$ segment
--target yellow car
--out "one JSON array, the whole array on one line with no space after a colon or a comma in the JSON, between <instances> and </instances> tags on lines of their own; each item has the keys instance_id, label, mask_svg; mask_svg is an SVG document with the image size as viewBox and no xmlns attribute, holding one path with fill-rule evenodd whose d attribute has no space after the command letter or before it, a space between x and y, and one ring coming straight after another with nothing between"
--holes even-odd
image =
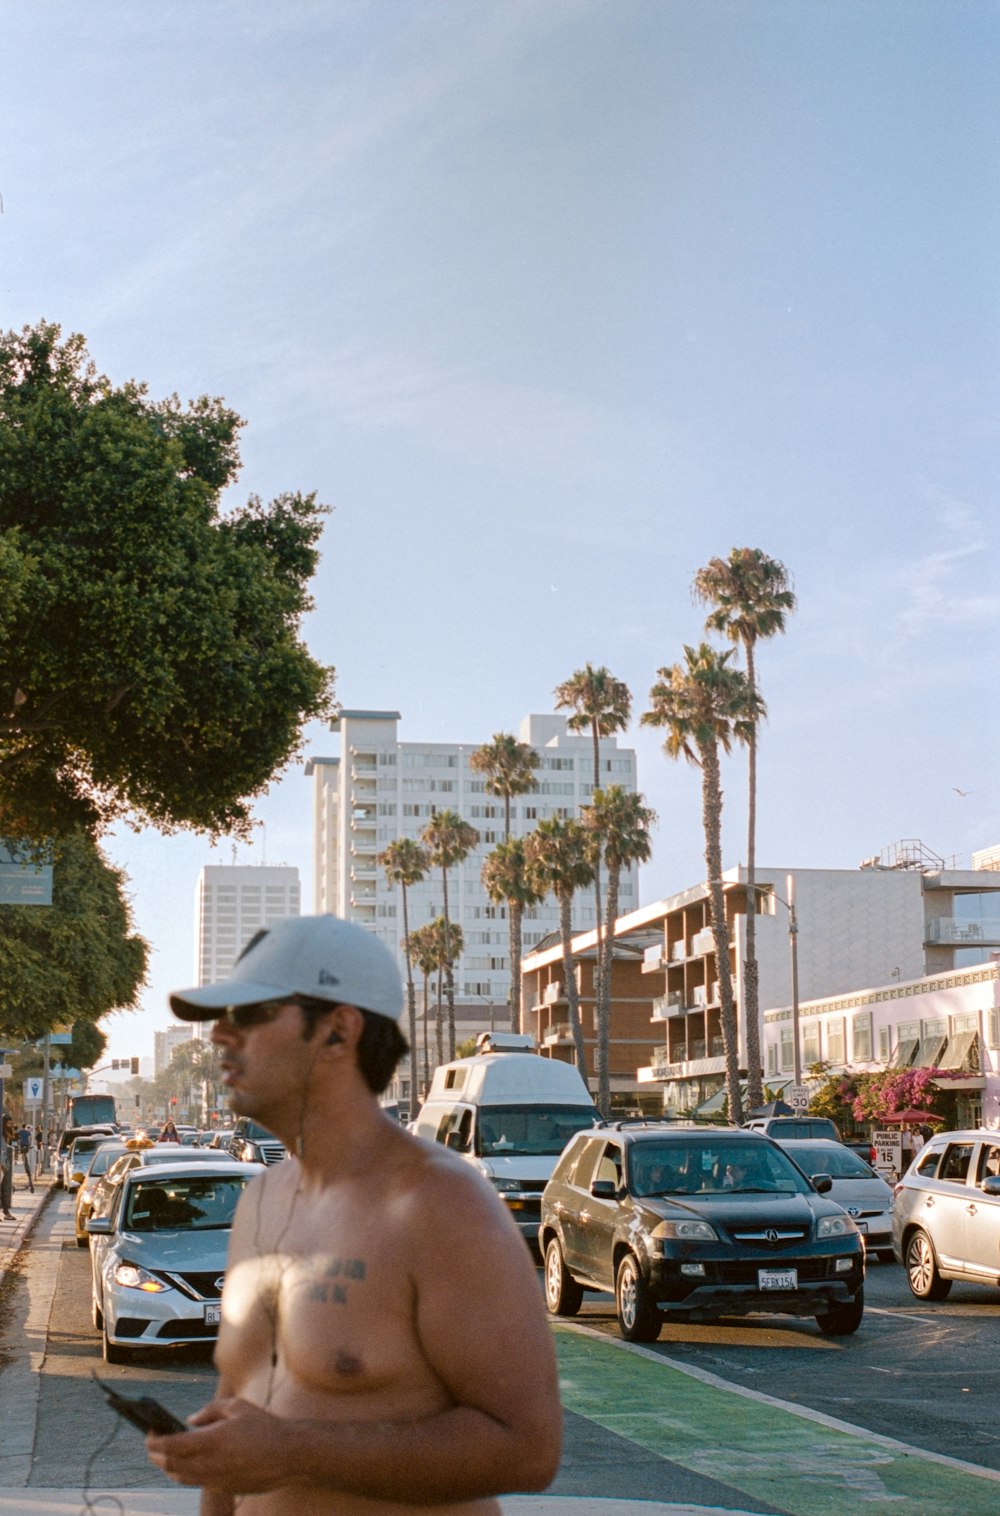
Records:
<instances>
[{"instance_id":1,"label":"yellow car","mask_svg":"<svg viewBox=\"0 0 1000 1516\"><path fill-rule=\"evenodd\" d=\"M126 1144L115 1138L101 1144L90 1157L90 1162L82 1178L77 1192L75 1210L75 1234L78 1247L84 1248L89 1245L89 1235L86 1230L86 1222L92 1212L94 1191L98 1182L110 1165L126 1148Z\"/></svg>"}]
</instances>

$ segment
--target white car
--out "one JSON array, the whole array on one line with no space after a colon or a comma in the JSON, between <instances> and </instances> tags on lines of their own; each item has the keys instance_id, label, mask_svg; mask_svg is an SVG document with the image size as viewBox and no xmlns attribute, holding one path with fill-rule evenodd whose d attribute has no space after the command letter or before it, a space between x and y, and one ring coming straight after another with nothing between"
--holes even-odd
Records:
<instances>
[{"instance_id":1,"label":"white car","mask_svg":"<svg viewBox=\"0 0 1000 1516\"><path fill-rule=\"evenodd\" d=\"M891 1263L895 1261L892 1243L892 1228L895 1199L893 1189L867 1163L840 1141L821 1139L797 1140L777 1138L772 1133L772 1140L776 1140L798 1166L811 1178L819 1174L828 1174L833 1182L828 1195L852 1217L865 1240L866 1253L875 1255L880 1262Z\"/></svg>"},{"instance_id":2,"label":"white car","mask_svg":"<svg viewBox=\"0 0 1000 1516\"><path fill-rule=\"evenodd\" d=\"M102 1333L104 1360L110 1363L128 1362L134 1352L215 1341L221 1317L221 1296L232 1221L239 1195L250 1179L260 1174L259 1166L222 1157L209 1161L178 1156L175 1162L136 1165L123 1175L107 1212L86 1221L91 1244L93 1326Z\"/></svg>"}]
</instances>

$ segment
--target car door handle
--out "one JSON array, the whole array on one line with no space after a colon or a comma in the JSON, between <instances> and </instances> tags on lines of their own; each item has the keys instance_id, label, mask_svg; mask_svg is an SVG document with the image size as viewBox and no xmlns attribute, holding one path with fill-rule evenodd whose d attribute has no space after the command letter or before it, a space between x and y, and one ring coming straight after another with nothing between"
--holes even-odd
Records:
<instances>
[{"instance_id":1,"label":"car door handle","mask_svg":"<svg viewBox=\"0 0 1000 1516\"><path fill-rule=\"evenodd\" d=\"M925 1208L933 1208L934 1204L934 1196L928 1195L925 1200Z\"/></svg>"},{"instance_id":2,"label":"car door handle","mask_svg":"<svg viewBox=\"0 0 1000 1516\"><path fill-rule=\"evenodd\" d=\"M966 1208L967 1212L970 1216L974 1216L977 1212L977 1208L975 1203L969 1203Z\"/></svg>"}]
</instances>

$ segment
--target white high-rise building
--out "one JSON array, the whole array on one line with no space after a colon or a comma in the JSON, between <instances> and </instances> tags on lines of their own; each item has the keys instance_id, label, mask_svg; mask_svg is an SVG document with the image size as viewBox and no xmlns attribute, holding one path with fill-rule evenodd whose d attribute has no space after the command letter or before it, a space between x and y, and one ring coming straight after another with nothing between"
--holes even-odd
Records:
<instances>
[{"instance_id":1,"label":"white high-rise building","mask_svg":"<svg viewBox=\"0 0 1000 1516\"><path fill-rule=\"evenodd\" d=\"M301 895L298 869L290 866L253 865L221 865L202 868L196 894L196 984L203 985L219 982L228 976L242 950L257 931L289 916L298 916L301 911Z\"/></svg>"},{"instance_id":2,"label":"white high-rise building","mask_svg":"<svg viewBox=\"0 0 1000 1516\"><path fill-rule=\"evenodd\" d=\"M376 857L391 842L401 837L417 839L435 811L452 809L480 832L480 844L448 877L448 915L461 926L465 949L455 974L457 999L502 1027L509 987L508 932L505 908L490 902L480 878L483 859L504 837L504 801L485 792L485 776L469 768L469 757L482 743L400 742L396 731L401 715L394 711L343 710L333 728L341 737L340 756L310 759L305 770L314 780L314 909L333 913L367 926L402 958L403 921L399 886L389 885ZM591 735L568 732L565 716L529 715L519 724L518 739L538 751L537 790L512 800L511 831L517 837L532 831L540 820L556 816L575 817L593 791L593 749ZM636 791L636 754L610 737L600 743L601 783ZM407 890L410 930L443 913L442 880L438 869L425 882ZM552 898L525 913L523 935L526 952L558 928L558 905ZM594 926L594 892L586 888L573 897L574 930ZM623 914L638 905L637 870L622 874L619 897Z\"/></svg>"}]
</instances>

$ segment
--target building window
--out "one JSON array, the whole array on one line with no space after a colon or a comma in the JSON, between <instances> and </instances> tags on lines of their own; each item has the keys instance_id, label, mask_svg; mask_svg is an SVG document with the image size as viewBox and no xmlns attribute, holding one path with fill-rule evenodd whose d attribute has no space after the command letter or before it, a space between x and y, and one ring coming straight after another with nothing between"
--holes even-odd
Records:
<instances>
[{"instance_id":1,"label":"building window","mask_svg":"<svg viewBox=\"0 0 1000 1516\"><path fill-rule=\"evenodd\" d=\"M826 1028L827 1060L834 1064L844 1064L846 1060L845 1035L845 1026L843 1017L835 1017L828 1022Z\"/></svg>"},{"instance_id":2,"label":"building window","mask_svg":"<svg viewBox=\"0 0 1000 1516\"><path fill-rule=\"evenodd\" d=\"M806 1068L821 1061L820 1037L819 1022L814 1022L803 1027L802 1048L802 1054L803 1062Z\"/></svg>"},{"instance_id":3,"label":"building window","mask_svg":"<svg viewBox=\"0 0 1000 1516\"><path fill-rule=\"evenodd\" d=\"M872 1061L872 1018L870 1012L856 1015L852 1019L852 1057L854 1061Z\"/></svg>"},{"instance_id":4,"label":"building window","mask_svg":"<svg viewBox=\"0 0 1000 1516\"><path fill-rule=\"evenodd\" d=\"M783 1070L794 1068L794 1057L792 1027L782 1027L779 1034L780 1038L780 1065Z\"/></svg>"},{"instance_id":5,"label":"building window","mask_svg":"<svg viewBox=\"0 0 1000 1516\"><path fill-rule=\"evenodd\" d=\"M878 1030L878 1060L884 1064L888 1064L891 1055L892 1041L892 1030L890 1026L880 1026Z\"/></svg>"}]
</instances>

